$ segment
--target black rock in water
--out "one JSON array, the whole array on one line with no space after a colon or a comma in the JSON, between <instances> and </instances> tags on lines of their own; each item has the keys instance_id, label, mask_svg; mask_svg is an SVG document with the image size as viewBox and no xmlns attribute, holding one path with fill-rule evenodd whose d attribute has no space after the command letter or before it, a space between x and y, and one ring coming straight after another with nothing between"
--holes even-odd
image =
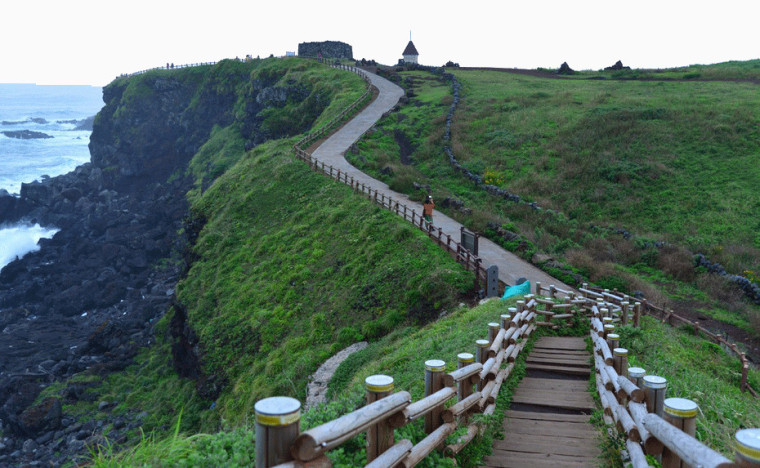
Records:
<instances>
[{"instance_id":1,"label":"black rock in water","mask_svg":"<svg viewBox=\"0 0 760 468\"><path fill-rule=\"evenodd\" d=\"M54 138L54 137L41 132L32 131L28 130L21 130L19 131L4 131L1 133L10 138L21 139L45 139Z\"/></svg>"},{"instance_id":2,"label":"black rock in water","mask_svg":"<svg viewBox=\"0 0 760 468\"><path fill-rule=\"evenodd\" d=\"M93 125L95 117L96 116L91 116L79 121L76 121L76 126L73 130L79 130L92 131L93 129Z\"/></svg>"}]
</instances>

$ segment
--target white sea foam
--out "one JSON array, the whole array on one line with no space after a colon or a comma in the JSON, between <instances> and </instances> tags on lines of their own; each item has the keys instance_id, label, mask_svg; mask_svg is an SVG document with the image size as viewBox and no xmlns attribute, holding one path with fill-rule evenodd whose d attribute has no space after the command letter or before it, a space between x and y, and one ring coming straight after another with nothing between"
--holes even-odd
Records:
<instances>
[{"instance_id":1,"label":"white sea foam","mask_svg":"<svg viewBox=\"0 0 760 468\"><path fill-rule=\"evenodd\" d=\"M0 229L0 270L18 257L22 257L28 253L39 250L38 241L42 238L52 238L53 235L58 232L58 229L41 227L38 223L34 225L19 225Z\"/></svg>"}]
</instances>

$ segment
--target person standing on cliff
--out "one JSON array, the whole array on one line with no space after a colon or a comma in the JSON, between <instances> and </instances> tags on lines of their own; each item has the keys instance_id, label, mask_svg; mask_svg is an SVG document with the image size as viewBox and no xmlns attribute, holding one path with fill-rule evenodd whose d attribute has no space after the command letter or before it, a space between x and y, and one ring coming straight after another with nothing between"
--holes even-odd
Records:
<instances>
[{"instance_id":1,"label":"person standing on cliff","mask_svg":"<svg viewBox=\"0 0 760 468\"><path fill-rule=\"evenodd\" d=\"M432 216L435 205L431 196L428 195L425 200L423 204L423 216L425 220L431 227L433 222Z\"/></svg>"}]
</instances>

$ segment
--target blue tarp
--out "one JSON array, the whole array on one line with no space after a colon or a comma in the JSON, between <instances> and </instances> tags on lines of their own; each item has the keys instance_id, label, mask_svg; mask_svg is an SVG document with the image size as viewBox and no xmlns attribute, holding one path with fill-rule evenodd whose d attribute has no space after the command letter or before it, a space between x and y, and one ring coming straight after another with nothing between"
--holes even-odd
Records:
<instances>
[{"instance_id":1,"label":"blue tarp","mask_svg":"<svg viewBox=\"0 0 760 468\"><path fill-rule=\"evenodd\" d=\"M529 281L526 281L521 284L510 287L506 289L502 297L504 299L514 296L518 296L530 294L531 286Z\"/></svg>"}]
</instances>

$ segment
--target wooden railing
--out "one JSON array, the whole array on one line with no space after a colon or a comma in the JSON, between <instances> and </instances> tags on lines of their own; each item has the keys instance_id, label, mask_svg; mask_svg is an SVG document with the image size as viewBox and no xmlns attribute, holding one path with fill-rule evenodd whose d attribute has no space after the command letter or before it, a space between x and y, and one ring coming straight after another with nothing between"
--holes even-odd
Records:
<instances>
[{"instance_id":1,"label":"wooden railing","mask_svg":"<svg viewBox=\"0 0 760 468\"><path fill-rule=\"evenodd\" d=\"M628 350L621 347L619 335L613 333L615 323L626 324L631 317L634 326L638 326L641 312L646 310L641 303L606 290L592 290L585 283L580 295L572 291L564 291L551 286L547 289L553 309L561 305L551 298L565 297L563 303L583 306L591 315L590 337L593 344L597 388L606 421L616 426L626 439L626 445L633 468L649 467L646 454L662 459L662 467L698 466L706 467L741 466L758 466L747 461L739 447L745 447L740 441L740 430L737 434L736 465L727 458L698 441L695 437L696 429L696 417L699 412L697 404L687 399L677 398L665 399L667 380L659 376L645 375L645 369L628 367ZM758 429L751 429L750 446L745 449L745 453L754 454L760 453ZM537 283L537 296L544 288Z\"/></svg>"},{"instance_id":2,"label":"wooden railing","mask_svg":"<svg viewBox=\"0 0 760 468\"><path fill-rule=\"evenodd\" d=\"M132 73L119 75L117 78L125 77L129 77L146 73L151 71L158 70L171 70L175 69L202 66L209 66L214 65L218 62L203 62L201 63L183 64L177 65L171 64L168 66L161 66L138 71Z\"/></svg>"},{"instance_id":3,"label":"wooden railing","mask_svg":"<svg viewBox=\"0 0 760 468\"><path fill-rule=\"evenodd\" d=\"M305 148L324 137L361 107L372 93L372 87L366 74L361 70L355 67L339 64L334 67L358 74L368 83L367 89L363 95L319 129L306 135L294 145L294 150L297 157L308 163L313 170L321 172L337 181L342 182L352 187L354 191L365 196L382 207L395 213L419 228L467 269L475 274L475 290L486 283L487 273L480 258L465 248L448 234L444 233L441 227L432 226L424 220L422 213L394 199L363 183L356 180L349 174L314 158ZM504 290L506 284L500 280L500 291Z\"/></svg>"},{"instance_id":4,"label":"wooden railing","mask_svg":"<svg viewBox=\"0 0 760 468\"><path fill-rule=\"evenodd\" d=\"M492 414L496 406L495 401L501 387L513 369L517 358L535 329L537 300L529 300L528 304L520 300L510 314L502 314L497 321L488 324L488 339L477 340L475 353L459 353L457 370L445 373L445 361L431 360L425 362L425 397L413 403L408 391L393 392L393 377L380 375L367 378L367 405L357 410L302 433L298 434L298 417L289 417L297 412L284 404L279 415L273 404L285 397L260 400L256 405L256 467L332 466L325 454L362 432L367 432L367 467L413 467L437 448L442 448L445 456L454 457L475 438L481 430L480 424L470 421L473 414ZM427 437L415 444L406 439L394 443L394 430L424 417ZM453 443L445 444L445 439L459 427L466 427L466 432Z\"/></svg>"},{"instance_id":5,"label":"wooden railing","mask_svg":"<svg viewBox=\"0 0 760 468\"><path fill-rule=\"evenodd\" d=\"M748 375L750 363L745 353L740 350L737 345L726 340L723 336L713 333L701 326L698 322L689 320L675 313L671 310L664 309L654 305L645 299L638 301L616 291L603 290L598 288L589 288L585 282L580 292L594 298L602 298L614 308L616 313L621 312L620 317L623 325L627 324L628 310L635 307L638 311L638 315L634 317L633 326L639 327L639 321L637 317L642 313L650 315L672 326L685 326L694 330L695 335L703 334L712 342L721 346L735 354L741 362L742 368L742 374L740 382L741 391L747 391L758 399L758 394L751 386L748 381ZM627 304L625 310L621 309L622 304Z\"/></svg>"}]
</instances>

